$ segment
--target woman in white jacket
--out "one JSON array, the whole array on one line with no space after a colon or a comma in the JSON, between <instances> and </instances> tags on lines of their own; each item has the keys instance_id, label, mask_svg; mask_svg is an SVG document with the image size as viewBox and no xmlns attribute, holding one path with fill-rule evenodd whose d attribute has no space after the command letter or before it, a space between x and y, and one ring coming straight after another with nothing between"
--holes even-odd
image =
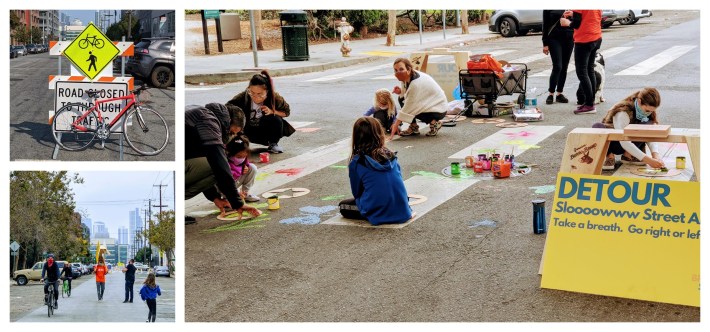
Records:
<instances>
[{"instance_id":1,"label":"woman in white jacket","mask_svg":"<svg viewBox=\"0 0 710 332\"><path fill-rule=\"evenodd\" d=\"M410 61L405 58L397 58L393 65L396 78L401 82L402 87L396 86L393 90L394 93L399 95L399 102L402 108L397 115L396 121L392 124L390 139L398 132L400 136L419 135L419 129L416 120L429 124L430 130L426 135L435 137L442 125L441 119L445 118L447 107L447 101L445 93L433 78L425 73L421 72L415 71ZM409 129L399 132L399 126L402 122L406 122L410 123Z\"/></svg>"}]
</instances>

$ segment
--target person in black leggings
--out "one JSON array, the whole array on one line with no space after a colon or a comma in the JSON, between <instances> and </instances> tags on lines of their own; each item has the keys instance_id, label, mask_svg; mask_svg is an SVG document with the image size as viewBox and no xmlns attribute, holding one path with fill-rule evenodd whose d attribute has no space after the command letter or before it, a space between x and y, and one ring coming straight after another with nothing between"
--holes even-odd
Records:
<instances>
[{"instance_id":1,"label":"person in black leggings","mask_svg":"<svg viewBox=\"0 0 710 332\"><path fill-rule=\"evenodd\" d=\"M569 27L564 27L559 24L559 20L562 16L565 10L543 10L543 29L542 33L543 53L550 56L552 61L552 69L549 80L548 96L546 100L546 104L551 104L555 101L559 103L569 103L568 99L562 94L566 80L568 67L574 47L573 29ZM555 99L554 95L554 91L558 91Z\"/></svg>"}]
</instances>

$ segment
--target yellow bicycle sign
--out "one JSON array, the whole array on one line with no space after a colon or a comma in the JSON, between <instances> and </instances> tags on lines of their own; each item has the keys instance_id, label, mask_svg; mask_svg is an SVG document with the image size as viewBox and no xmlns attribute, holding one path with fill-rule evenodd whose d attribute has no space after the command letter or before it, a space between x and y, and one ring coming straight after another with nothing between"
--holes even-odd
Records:
<instances>
[{"instance_id":1,"label":"yellow bicycle sign","mask_svg":"<svg viewBox=\"0 0 710 332\"><path fill-rule=\"evenodd\" d=\"M63 54L78 69L87 77L92 80L100 74L113 60L121 52L94 24L90 23L64 51Z\"/></svg>"}]
</instances>

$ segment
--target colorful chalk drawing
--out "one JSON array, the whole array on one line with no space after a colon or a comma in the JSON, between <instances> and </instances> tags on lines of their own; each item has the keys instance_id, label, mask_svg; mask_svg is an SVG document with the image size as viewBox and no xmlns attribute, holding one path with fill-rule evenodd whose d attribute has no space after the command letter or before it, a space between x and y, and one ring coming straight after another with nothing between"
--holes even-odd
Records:
<instances>
[{"instance_id":1,"label":"colorful chalk drawing","mask_svg":"<svg viewBox=\"0 0 710 332\"><path fill-rule=\"evenodd\" d=\"M445 178L443 175L436 173L425 171L414 171L410 174L422 176L430 178Z\"/></svg>"},{"instance_id":2,"label":"colorful chalk drawing","mask_svg":"<svg viewBox=\"0 0 710 332\"><path fill-rule=\"evenodd\" d=\"M281 224L293 224L314 225L319 224L321 220L321 215L325 214L334 210L338 210L338 206L327 206L319 207L311 206L307 206L299 209L301 215L296 217L285 219L280 221Z\"/></svg>"},{"instance_id":3,"label":"colorful chalk drawing","mask_svg":"<svg viewBox=\"0 0 710 332\"><path fill-rule=\"evenodd\" d=\"M276 170L275 173L281 174L285 174L288 176L293 176L298 174L303 171L303 168L290 168L288 169L284 169Z\"/></svg>"},{"instance_id":4,"label":"colorful chalk drawing","mask_svg":"<svg viewBox=\"0 0 710 332\"><path fill-rule=\"evenodd\" d=\"M497 226L497 222L492 220L490 220L484 219L486 220L476 221L472 221L468 222L468 226L469 228L488 227L495 227Z\"/></svg>"},{"instance_id":5,"label":"colorful chalk drawing","mask_svg":"<svg viewBox=\"0 0 710 332\"><path fill-rule=\"evenodd\" d=\"M255 181L262 181L264 180L271 175L273 175L270 173L262 172L258 172L255 178Z\"/></svg>"},{"instance_id":6,"label":"colorful chalk drawing","mask_svg":"<svg viewBox=\"0 0 710 332\"><path fill-rule=\"evenodd\" d=\"M252 219L240 220L230 223L201 231L204 234L221 232L226 231L232 231L245 229L252 228L260 228L266 226L262 223L271 220L268 213L262 213L260 216Z\"/></svg>"},{"instance_id":7,"label":"colorful chalk drawing","mask_svg":"<svg viewBox=\"0 0 710 332\"><path fill-rule=\"evenodd\" d=\"M323 197L320 199L323 201L325 201L340 200L347 197L349 195L344 195L345 194L341 195L335 195Z\"/></svg>"},{"instance_id":8,"label":"colorful chalk drawing","mask_svg":"<svg viewBox=\"0 0 710 332\"><path fill-rule=\"evenodd\" d=\"M311 133L320 130L320 128L299 128L295 131L306 133Z\"/></svg>"},{"instance_id":9,"label":"colorful chalk drawing","mask_svg":"<svg viewBox=\"0 0 710 332\"><path fill-rule=\"evenodd\" d=\"M556 187L555 185L544 185L542 186L535 186L529 187L529 189L533 189L535 190L535 194L545 194L554 192Z\"/></svg>"},{"instance_id":10,"label":"colorful chalk drawing","mask_svg":"<svg viewBox=\"0 0 710 332\"><path fill-rule=\"evenodd\" d=\"M512 133L503 133L506 135L510 138L535 136L534 135L536 134L534 132L530 132L525 130L521 130L523 131Z\"/></svg>"}]
</instances>

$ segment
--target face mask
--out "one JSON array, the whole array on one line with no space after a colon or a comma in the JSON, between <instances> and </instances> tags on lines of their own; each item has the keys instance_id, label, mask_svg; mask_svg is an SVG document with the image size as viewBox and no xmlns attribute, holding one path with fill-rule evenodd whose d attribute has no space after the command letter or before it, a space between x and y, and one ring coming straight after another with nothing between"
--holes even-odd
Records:
<instances>
[{"instance_id":1,"label":"face mask","mask_svg":"<svg viewBox=\"0 0 710 332\"><path fill-rule=\"evenodd\" d=\"M233 157L232 160L237 164L241 164L247 159L245 158L239 158Z\"/></svg>"},{"instance_id":2,"label":"face mask","mask_svg":"<svg viewBox=\"0 0 710 332\"><path fill-rule=\"evenodd\" d=\"M48 258L48 265L51 266L53 265L54 260L50 258L49 260Z\"/></svg>"},{"instance_id":3,"label":"face mask","mask_svg":"<svg viewBox=\"0 0 710 332\"><path fill-rule=\"evenodd\" d=\"M635 115L638 120L645 123L649 121L648 115L649 116L653 113L651 112L646 112L638 105L638 101L637 98L634 102L635 110Z\"/></svg>"},{"instance_id":4,"label":"face mask","mask_svg":"<svg viewBox=\"0 0 710 332\"><path fill-rule=\"evenodd\" d=\"M395 73L396 78L400 81L402 82L406 82L409 81L409 75L406 71L402 72L399 72L399 71Z\"/></svg>"}]
</instances>

